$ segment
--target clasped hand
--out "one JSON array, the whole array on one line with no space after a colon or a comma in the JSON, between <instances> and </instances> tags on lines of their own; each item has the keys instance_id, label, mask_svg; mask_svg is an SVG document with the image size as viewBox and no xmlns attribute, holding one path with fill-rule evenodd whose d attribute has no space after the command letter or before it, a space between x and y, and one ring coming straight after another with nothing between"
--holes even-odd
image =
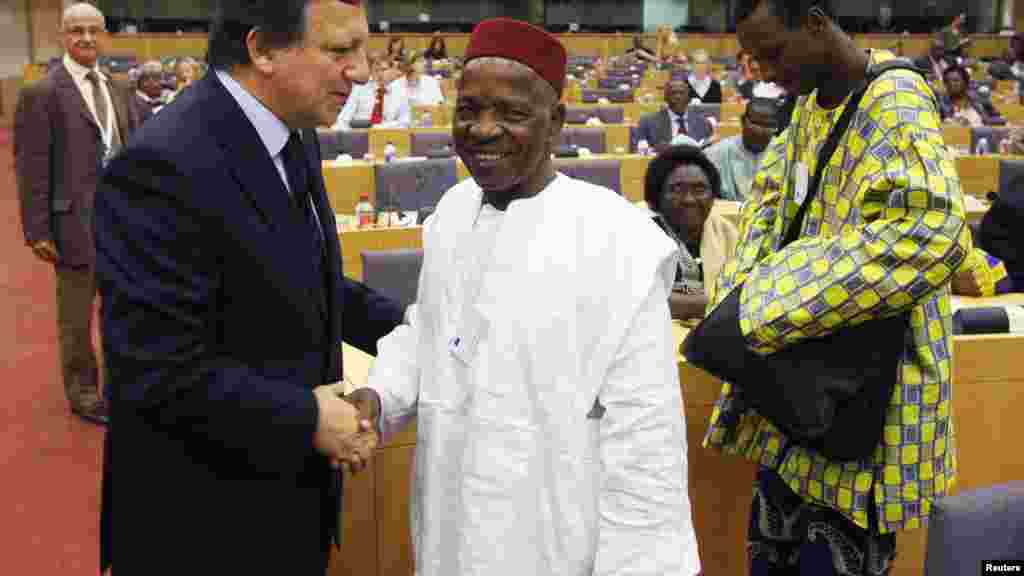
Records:
<instances>
[{"instance_id":1,"label":"clasped hand","mask_svg":"<svg viewBox=\"0 0 1024 576\"><path fill-rule=\"evenodd\" d=\"M314 437L314 446L318 452L328 457L333 468L339 469L343 468L355 473L363 469L369 461L379 442L377 404L374 393L368 389L357 390L346 396L342 382L315 387L314 393L319 409L318 427Z\"/></svg>"}]
</instances>

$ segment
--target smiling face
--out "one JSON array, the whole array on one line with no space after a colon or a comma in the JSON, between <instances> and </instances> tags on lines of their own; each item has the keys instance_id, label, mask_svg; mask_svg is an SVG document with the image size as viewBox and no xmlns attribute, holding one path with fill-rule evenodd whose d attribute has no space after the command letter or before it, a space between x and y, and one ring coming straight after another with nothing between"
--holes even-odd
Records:
<instances>
[{"instance_id":1,"label":"smiling face","mask_svg":"<svg viewBox=\"0 0 1024 576\"><path fill-rule=\"evenodd\" d=\"M94 67L99 55L99 40L105 32L105 23L103 15L93 6L86 4L77 4L68 8L64 13L61 32L63 48L68 55L76 62L87 68Z\"/></svg>"},{"instance_id":2,"label":"smiling face","mask_svg":"<svg viewBox=\"0 0 1024 576\"><path fill-rule=\"evenodd\" d=\"M508 200L533 196L542 190L554 172L550 156L558 140L564 120L564 107L560 105L554 90L532 70L518 63L494 58L473 59L466 65L458 85L458 96L453 124L453 139L456 151L479 186L491 196Z\"/></svg>"},{"instance_id":3,"label":"smiling face","mask_svg":"<svg viewBox=\"0 0 1024 576\"><path fill-rule=\"evenodd\" d=\"M681 164L671 171L662 189L661 210L669 222L675 229L684 233L686 243L699 243L702 235L703 227L714 202L712 187L709 179L703 170L696 164Z\"/></svg>"},{"instance_id":4,"label":"smiling face","mask_svg":"<svg viewBox=\"0 0 1024 576\"><path fill-rule=\"evenodd\" d=\"M667 83L665 89L664 98L667 105L672 112L678 115L683 115L688 107L691 97L689 86L686 81L677 81Z\"/></svg>"},{"instance_id":5,"label":"smiling face","mask_svg":"<svg viewBox=\"0 0 1024 576\"><path fill-rule=\"evenodd\" d=\"M266 68L272 87L275 113L292 129L311 128L334 123L355 83L366 83L368 75L365 51L368 28L365 12L359 7L339 2L323 1L308 3L306 10L306 32L304 40L297 46L272 51L272 57L267 64L257 64Z\"/></svg>"},{"instance_id":6,"label":"smiling face","mask_svg":"<svg viewBox=\"0 0 1024 576\"><path fill-rule=\"evenodd\" d=\"M806 15L799 27L788 29L776 12L771 0L762 0L756 9L748 17L737 24L737 37L743 48L751 52L753 58L759 63L763 81L777 83L789 94L807 95L833 76L831 67L827 65L829 51L833 50L829 30L824 16Z\"/></svg>"}]
</instances>

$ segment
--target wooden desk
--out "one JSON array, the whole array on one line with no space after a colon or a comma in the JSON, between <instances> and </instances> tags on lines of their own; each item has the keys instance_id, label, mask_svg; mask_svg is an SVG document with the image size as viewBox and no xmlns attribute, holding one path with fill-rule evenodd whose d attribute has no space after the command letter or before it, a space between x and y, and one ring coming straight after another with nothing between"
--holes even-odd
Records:
<instances>
[{"instance_id":1,"label":"wooden desk","mask_svg":"<svg viewBox=\"0 0 1024 576\"><path fill-rule=\"evenodd\" d=\"M1024 407L1024 396L1018 393L1024 384L1024 374L1014 366L1024 339L1021 335L955 336L954 340L954 419L959 455L959 491L1024 478L1024 461L1012 456L1017 453L1017 422ZM747 574L745 547L754 465L742 459L720 455L701 446L707 422L720 389L720 382L677 356L687 422L689 490L704 572L707 576L738 576ZM380 447L371 467L353 481L346 482L346 541L341 554L346 560L332 563L330 576L407 576L412 573L412 553L409 526L409 501L415 439L415 424ZM922 575L927 528L899 535L893 576L918 576ZM357 386L363 384L372 358L346 345L343 349L346 377ZM988 305L995 303L1024 303L1024 293L984 299L956 298L955 306ZM677 322L672 329L676 343L681 343L687 330Z\"/></svg>"},{"instance_id":2,"label":"wooden desk","mask_svg":"<svg viewBox=\"0 0 1024 576\"><path fill-rule=\"evenodd\" d=\"M987 193L1000 190L1000 161L1002 157L994 155L978 156L974 155L958 156L956 162L957 171L960 179L963 192L982 200L986 199Z\"/></svg>"},{"instance_id":3,"label":"wooden desk","mask_svg":"<svg viewBox=\"0 0 1024 576\"><path fill-rule=\"evenodd\" d=\"M942 124L943 139L947 146L969 149L971 142L971 131L969 127L947 123Z\"/></svg>"},{"instance_id":4,"label":"wooden desk","mask_svg":"<svg viewBox=\"0 0 1024 576\"><path fill-rule=\"evenodd\" d=\"M355 280L362 280L361 253L368 250L385 250L422 247L422 226L417 226L401 228L386 228L345 231L339 233L339 240L341 244L342 254L343 272L345 276Z\"/></svg>"}]
</instances>

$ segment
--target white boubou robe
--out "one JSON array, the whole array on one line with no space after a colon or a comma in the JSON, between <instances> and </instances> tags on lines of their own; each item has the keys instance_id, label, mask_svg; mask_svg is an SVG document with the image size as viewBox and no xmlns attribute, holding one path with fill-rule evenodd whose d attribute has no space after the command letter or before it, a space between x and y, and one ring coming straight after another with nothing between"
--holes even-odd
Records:
<instances>
[{"instance_id":1,"label":"white boubou robe","mask_svg":"<svg viewBox=\"0 0 1024 576\"><path fill-rule=\"evenodd\" d=\"M560 174L537 197L512 202L503 214L481 204L482 190L469 178L447 192L424 228L424 257L417 302L407 310L407 323L380 340L368 384L381 395L383 433L388 436L417 416L417 441L412 520L412 535L418 576L487 576L694 575L700 569L687 489L686 430L667 300L676 269L676 247L645 213L611 191Z\"/></svg>"}]
</instances>

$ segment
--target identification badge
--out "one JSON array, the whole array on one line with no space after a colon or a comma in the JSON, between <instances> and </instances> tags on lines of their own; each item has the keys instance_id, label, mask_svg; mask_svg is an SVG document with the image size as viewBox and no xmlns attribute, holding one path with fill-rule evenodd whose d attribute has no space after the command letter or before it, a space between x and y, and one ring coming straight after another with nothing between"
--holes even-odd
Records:
<instances>
[{"instance_id":1,"label":"identification badge","mask_svg":"<svg viewBox=\"0 0 1024 576\"><path fill-rule=\"evenodd\" d=\"M795 190L794 197L795 201L798 205L802 205L807 195L809 183L808 182L809 178L807 166L801 162L797 162L795 169Z\"/></svg>"},{"instance_id":2,"label":"identification badge","mask_svg":"<svg viewBox=\"0 0 1024 576\"><path fill-rule=\"evenodd\" d=\"M486 321L474 307L470 306L457 326L456 333L448 339L448 351L458 361L467 366L471 364L477 353L479 343L485 330Z\"/></svg>"}]
</instances>

